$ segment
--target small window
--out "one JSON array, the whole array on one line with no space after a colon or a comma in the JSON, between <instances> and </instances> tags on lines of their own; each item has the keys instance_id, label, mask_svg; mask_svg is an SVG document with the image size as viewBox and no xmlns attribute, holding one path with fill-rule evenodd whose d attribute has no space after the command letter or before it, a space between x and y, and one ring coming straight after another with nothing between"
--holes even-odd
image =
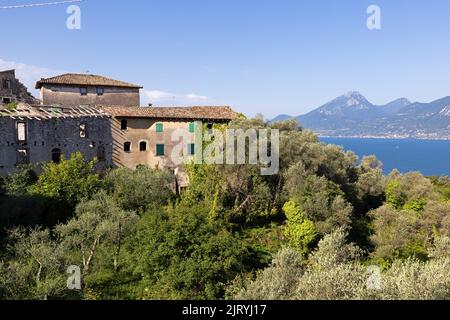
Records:
<instances>
[{"instance_id":1,"label":"small window","mask_svg":"<svg viewBox=\"0 0 450 320\"><path fill-rule=\"evenodd\" d=\"M87 87L81 87L80 90L80 94L83 95L87 95L88 91Z\"/></svg>"},{"instance_id":2,"label":"small window","mask_svg":"<svg viewBox=\"0 0 450 320\"><path fill-rule=\"evenodd\" d=\"M28 150L26 149L18 149L17 152L17 164L28 164L29 162Z\"/></svg>"},{"instance_id":3,"label":"small window","mask_svg":"<svg viewBox=\"0 0 450 320\"><path fill-rule=\"evenodd\" d=\"M54 149L51 151L52 155L51 153L52 162L56 163L54 164L59 164L61 161L62 155L62 151L59 149Z\"/></svg>"},{"instance_id":4,"label":"small window","mask_svg":"<svg viewBox=\"0 0 450 320\"><path fill-rule=\"evenodd\" d=\"M195 144L188 144L188 155L190 156L195 155Z\"/></svg>"},{"instance_id":5,"label":"small window","mask_svg":"<svg viewBox=\"0 0 450 320\"><path fill-rule=\"evenodd\" d=\"M22 142L26 142L27 138L26 131L27 131L26 127L26 123L22 122L18 122L20 123L17 123L17 133L18 141L24 143Z\"/></svg>"},{"instance_id":6,"label":"small window","mask_svg":"<svg viewBox=\"0 0 450 320\"><path fill-rule=\"evenodd\" d=\"M162 133L164 131L164 127L162 123L157 123L156 126L156 132L158 133Z\"/></svg>"},{"instance_id":7,"label":"small window","mask_svg":"<svg viewBox=\"0 0 450 320\"><path fill-rule=\"evenodd\" d=\"M3 96L2 101L4 104L8 104L12 102L12 98L8 97L4 97Z\"/></svg>"},{"instance_id":8,"label":"small window","mask_svg":"<svg viewBox=\"0 0 450 320\"><path fill-rule=\"evenodd\" d=\"M105 161L106 157L105 155L106 151L105 153L105 147L103 146L99 146L97 150L97 157L98 161L102 162Z\"/></svg>"},{"instance_id":9,"label":"small window","mask_svg":"<svg viewBox=\"0 0 450 320\"><path fill-rule=\"evenodd\" d=\"M83 123L81 125L80 123L79 130L79 134L80 138L86 138L88 137L87 132L87 124Z\"/></svg>"},{"instance_id":10,"label":"small window","mask_svg":"<svg viewBox=\"0 0 450 320\"><path fill-rule=\"evenodd\" d=\"M213 132L213 125L212 123L208 123L207 126L208 134L212 134Z\"/></svg>"},{"instance_id":11,"label":"small window","mask_svg":"<svg viewBox=\"0 0 450 320\"><path fill-rule=\"evenodd\" d=\"M125 142L124 145L124 151L127 152L131 152L131 142Z\"/></svg>"},{"instance_id":12,"label":"small window","mask_svg":"<svg viewBox=\"0 0 450 320\"><path fill-rule=\"evenodd\" d=\"M97 95L99 96L103 96L104 94L104 88L102 87L98 87L97 90Z\"/></svg>"},{"instance_id":13,"label":"small window","mask_svg":"<svg viewBox=\"0 0 450 320\"><path fill-rule=\"evenodd\" d=\"M191 133L195 133L195 123L190 123L189 126L189 132Z\"/></svg>"},{"instance_id":14,"label":"small window","mask_svg":"<svg viewBox=\"0 0 450 320\"><path fill-rule=\"evenodd\" d=\"M3 82L3 89L11 89L11 80L9 79L4 79Z\"/></svg>"},{"instance_id":15,"label":"small window","mask_svg":"<svg viewBox=\"0 0 450 320\"><path fill-rule=\"evenodd\" d=\"M141 142L140 143L140 151L143 152L143 151L147 151L147 142L143 141Z\"/></svg>"},{"instance_id":16,"label":"small window","mask_svg":"<svg viewBox=\"0 0 450 320\"><path fill-rule=\"evenodd\" d=\"M126 119L122 119L121 122L121 130L127 130L128 128L128 121Z\"/></svg>"},{"instance_id":17,"label":"small window","mask_svg":"<svg viewBox=\"0 0 450 320\"><path fill-rule=\"evenodd\" d=\"M157 144L156 147L156 156L164 156L165 154L165 145L163 144Z\"/></svg>"}]
</instances>

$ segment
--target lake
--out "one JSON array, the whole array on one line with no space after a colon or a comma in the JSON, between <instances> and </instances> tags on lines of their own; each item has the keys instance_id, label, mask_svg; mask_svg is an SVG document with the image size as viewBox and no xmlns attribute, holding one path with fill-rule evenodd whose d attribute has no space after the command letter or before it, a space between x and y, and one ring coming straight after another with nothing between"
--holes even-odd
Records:
<instances>
[{"instance_id":1,"label":"lake","mask_svg":"<svg viewBox=\"0 0 450 320\"><path fill-rule=\"evenodd\" d=\"M361 158L366 155L376 155L379 160L383 162L385 174L387 174L396 168L403 173L414 171L419 171L428 176L438 176L445 175L450 176L450 140L435 140L395 139L343 138L321 138L321 141L342 146L347 150L351 150Z\"/></svg>"}]
</instances>

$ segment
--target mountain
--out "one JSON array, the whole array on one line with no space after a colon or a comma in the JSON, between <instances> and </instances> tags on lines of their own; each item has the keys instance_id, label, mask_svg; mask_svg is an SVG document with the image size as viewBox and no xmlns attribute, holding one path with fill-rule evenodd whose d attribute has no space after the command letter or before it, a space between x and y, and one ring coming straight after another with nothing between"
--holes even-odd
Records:
<instances>
[{"instance_id":1,"label":"mountain","mask_svg":"<svg viewBox=\"0 0 450 320\"><path fill-rule=\"evenodd\" d=\"M305 115L297 117L292 117L288 115L281 115L275 118L273 122L296 118L301 126L314 131L323 136L349 136L396 137L435 138L450 139L450 96L430 103L411 103L407 98L400 98L384 105L377 105L370 103L360 92L349 92L333 100Z\"/></svg>"}]
</instances>

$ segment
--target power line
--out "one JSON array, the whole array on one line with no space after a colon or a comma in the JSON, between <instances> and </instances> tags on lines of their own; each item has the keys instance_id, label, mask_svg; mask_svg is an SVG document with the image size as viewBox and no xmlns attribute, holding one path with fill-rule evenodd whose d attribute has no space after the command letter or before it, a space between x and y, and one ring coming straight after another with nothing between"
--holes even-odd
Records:
<instances>
[{"instance_id":1,"label":"power line","mask_svg":"<svg viewBox=\"0 0 450 320\"><path fill-rule=\"evenodd\" d=\"M81 2L85 0L64 0L66 1L61 1L42 3L27 4L19 5L5 6L1 6L0 9L17 9L26 8L37 7L50 6L64 4Z\"/></svg>"}]
</instances>

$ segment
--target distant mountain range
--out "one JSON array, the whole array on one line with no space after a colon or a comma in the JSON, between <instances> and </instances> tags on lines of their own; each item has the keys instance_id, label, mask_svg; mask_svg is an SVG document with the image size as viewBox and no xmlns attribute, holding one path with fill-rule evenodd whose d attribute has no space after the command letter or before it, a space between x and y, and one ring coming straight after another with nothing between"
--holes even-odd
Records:
<instances>
[{"instance_id":1,"label":"distant mountain range","mask_svg":"<svg viewBox=\"0 0 450 320\"><path fill-rule=\"evenodd\" d=\"M350 92L341 96L305 115L296 117L287 115L280 115L271 121L274 122L295 118L301 126L316 132L321 136L340 137L370 137L438 139L450 139L450 96L428 103L413 103L405 98L401 98L384 105L374 105L358 92Z\"/></svg>"}]
</instances>

